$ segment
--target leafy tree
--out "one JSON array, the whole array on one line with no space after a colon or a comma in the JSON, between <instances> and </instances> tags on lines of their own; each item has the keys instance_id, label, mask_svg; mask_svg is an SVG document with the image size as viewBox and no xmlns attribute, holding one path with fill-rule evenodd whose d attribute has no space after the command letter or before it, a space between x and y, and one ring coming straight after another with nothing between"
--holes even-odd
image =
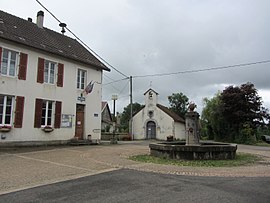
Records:
<instances>
[{"instance_id":1,"label":"leafy tree","mask_svg":"<svg viewBox=\"0 0 270 203\"><path fill-rule=\"evenodd\" d=\"M186 113L188 109L189 101L188 97L181 92L179 93L174 93L170 96L168 96L168 98L170 106L170 110L171 110L177 114L181 117L184 118Z\"/></svg>"},{"instance_id":2,"label":"leafy tree","mask_svg":"<svg viewBox=\"0 0 270 203\"><path fill-rule=\"evenodd\" d=\"M241 87L235 86L230 86L225 89L221 94L221 98L223 106L223 111L222 113L228 125L228 128L232 130L230 136L231 140L236 141L245 142L244 139L248 136L241 137L241 132L242 134L244 128L246 129L248 128L249 133L254 135L257 127L265 125L265 121L269 120L269 115L267 110L262 105L261 97L258 95L257 90L252 83L247 83L240 86Z\"/></svg>"},{"instance_id":3,"label":"leafy tree","mask_svg":"<svg viewBox=\"0 0 270 203\"><path fill-rule=\"evenodd\" d=\"M269 126L270 115L269 117L268 109L262 107L262 101L258 94L257 90L252 83L247 83L240 86L230 86L225 88L222 93L218 94L210 100L204 98L205 106L202 113L202 119L203 131L204 135L211 139L233 142L246 143L248 144L253 143L257 140L255 136L258 132L262 131L257 129L268 129L267 122Z\"/></svg>"},{"instance_id":4,"label":"leafy tree","mask_svg":"<svg viewBox=\"0 0 270 203\"><path fill-rule=\"evenodd\" d=\"M126 132L127 132L129 128L129 124L130 116L131 105L129 105L131 104L127 105L124 109L123 113L122 113L120 121L122 129ZM133 113L134 114L141 110L143 107L144 106L138 103L133 103L132 107Z\"/></svg>"},{"instance_id":5,"label":"leafy tree","mask_svg":"<svg viewBox=\"0 0 270 203\"><path fill-rule=\"evenodd\" d=\"M205 98L203 99L205 107L203 109L201 117L202 131L202 136L212 140L213 139L219 141L221 141L225 139L225 128L224 130L225 121L222 115L220 93L218 93L211 99Z\"/></svg>"}]
</instances>

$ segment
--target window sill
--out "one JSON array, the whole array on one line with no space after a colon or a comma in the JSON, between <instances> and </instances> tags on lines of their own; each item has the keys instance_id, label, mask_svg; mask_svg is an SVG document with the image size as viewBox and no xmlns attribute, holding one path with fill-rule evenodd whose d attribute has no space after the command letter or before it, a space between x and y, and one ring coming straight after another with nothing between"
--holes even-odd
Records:
<instances>
[{"instance_id":1,"label":"window sill","mask_svg":"<svg viewBox=\"0 0 270 203\"><path fill-rule=\"evenodd\" d=\"M44 82L45 85L52 86L56 86L56 84L54 83L50 83Z\"/></svg>"}]
</instances>

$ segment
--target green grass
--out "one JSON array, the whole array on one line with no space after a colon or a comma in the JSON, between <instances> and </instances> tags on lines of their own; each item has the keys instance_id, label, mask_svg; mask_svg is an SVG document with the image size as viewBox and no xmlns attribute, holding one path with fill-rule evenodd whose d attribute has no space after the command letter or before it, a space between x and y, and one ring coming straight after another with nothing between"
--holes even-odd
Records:
<instances>
[{"instance_id":1,"label":"green grass","mask_svg":"<svg viewBox=\"0 0 270 203\"><path fill-rule=\"evenodd\" d=\"M175 160L156 157L148 155L140 155L129 157L130 160L148 163L162 164L167 165L187 166L196 167L233 167L251 165L263 159L255 155L244 153L237 153L236 158L233 160Z\"/></svg>"}]
</instances>

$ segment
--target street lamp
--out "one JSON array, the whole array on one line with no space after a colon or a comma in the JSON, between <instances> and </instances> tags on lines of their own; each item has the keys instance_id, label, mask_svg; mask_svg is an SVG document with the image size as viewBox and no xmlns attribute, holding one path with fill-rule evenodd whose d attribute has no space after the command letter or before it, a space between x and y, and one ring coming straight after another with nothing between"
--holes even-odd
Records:
<instances>
[{"instance_id":1,"label":"street lamp","mask_svg":"<svg viewBox=\"0 0 270 203\"><path fill-rule=\"evenodd\" d=\"M118 100L118 95L112 95L113 105L113 116L115 119L115 105L117 98Z\"/></svg>"}]
</instances>

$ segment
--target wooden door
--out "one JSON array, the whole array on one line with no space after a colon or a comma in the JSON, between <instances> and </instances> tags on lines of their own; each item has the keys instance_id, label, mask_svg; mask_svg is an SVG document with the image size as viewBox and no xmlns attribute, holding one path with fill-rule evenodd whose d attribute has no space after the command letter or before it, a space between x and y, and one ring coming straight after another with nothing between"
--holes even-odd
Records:
<instances>
[{"instance_id":1,"label":"wooden door","mask_svg":"<svg viewBox=\"0 0 270 203\"><path fill-rule=\"evenodd\" d=\"M77 104L76 109L76 121L75 136L76 137L79 139L83 139L84 129L84 105L81 105Z\"/></svg>"},{"instance_id":2,"label":"wooden door","mask_svg":"<svg viewBox=\"0 0 270 203\"><path fill-rule=\"evenodd\" d=\"M156 139L156 126L155 122L151 121L150 120L147 124L147 133L146 131L147 135L147 139Z\"/></svg>"}]
</instances>

